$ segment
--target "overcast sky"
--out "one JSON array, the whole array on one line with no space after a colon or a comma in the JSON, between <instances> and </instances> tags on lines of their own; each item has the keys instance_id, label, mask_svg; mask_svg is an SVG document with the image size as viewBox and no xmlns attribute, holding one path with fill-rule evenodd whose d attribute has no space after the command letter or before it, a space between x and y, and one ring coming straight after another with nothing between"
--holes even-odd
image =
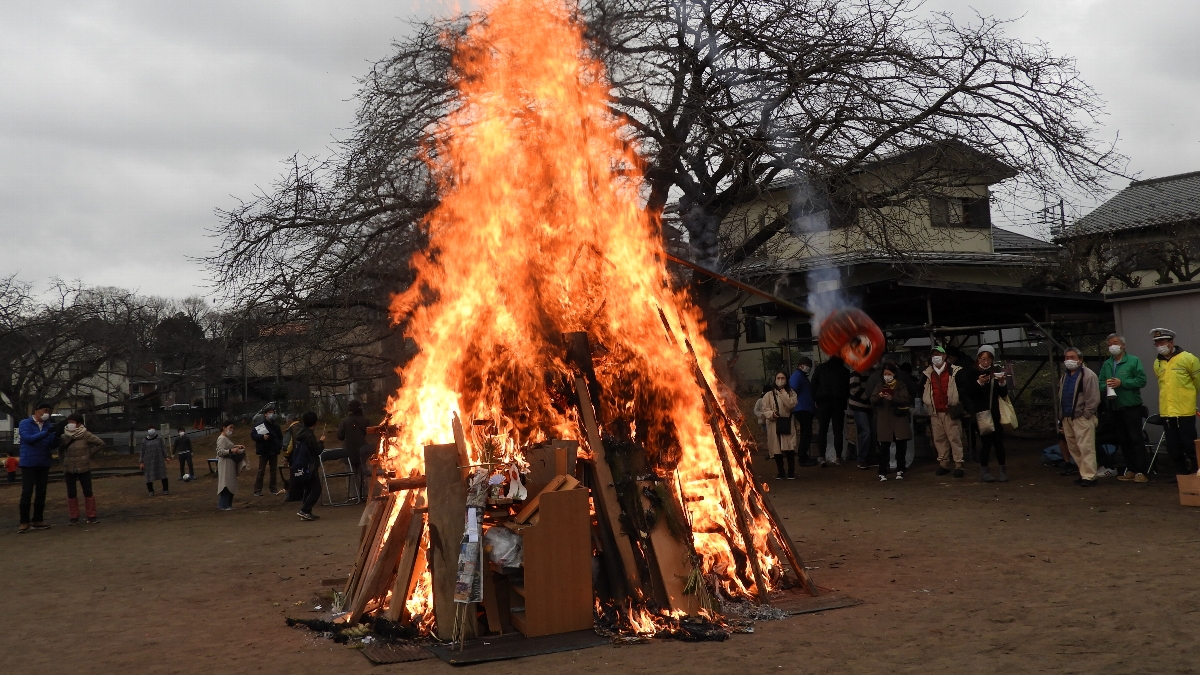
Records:
<instances>
[{"instance_id":1,"label":"overcast sky","mask_svg":"<svg viewBox=\"0 0 1200 675\"><path fill-rule=\"evenodd\" d=\"M391 40L405 31L407 18L445 10L437 0L317 0L83 1L6 0L0 4L0 214L0 276L14 273L44 289L52 276L131 288L159 296L213 295L201 265L192 260L213 250L214 209L230 207L271 183L291 154L322 155L353 121L355 78L388 53ZM1200 169L1200 2L1189 0L929 0L928 10L947 10L965 20L977 12L1017 19L1008 32L1022 38L1046 40L1058 53L1076 56L1082 75L1109 104L1103 134L1120 137L1120 149L1132 159L1131 170L1147 178Z\"/></svg>"}]
</instances>

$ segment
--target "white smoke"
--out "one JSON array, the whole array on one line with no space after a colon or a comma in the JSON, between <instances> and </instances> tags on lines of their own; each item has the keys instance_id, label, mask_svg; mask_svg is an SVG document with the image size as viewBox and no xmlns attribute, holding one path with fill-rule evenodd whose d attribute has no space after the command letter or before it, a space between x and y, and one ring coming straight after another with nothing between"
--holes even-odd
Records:
<instances>
[{"instance_id":1,"label":"white smoke","mask_svg":"<svg viewBox=\"0 0 1200 675\"><path fill-rule=\"evenodd\" d=\"M841 271L832 258L826 246L826 238L820 235L828 232L837 215L824 190L802 175L798 175L797 185L791 190L789 213L792 223L792 234L799 239L808 242L809 253L814 254L802 263L806 265L807 307L812 313L811 319L812 335L818 335L821 323L833 312L856 305L843 289Z\"/></svg>"}]
</instances>

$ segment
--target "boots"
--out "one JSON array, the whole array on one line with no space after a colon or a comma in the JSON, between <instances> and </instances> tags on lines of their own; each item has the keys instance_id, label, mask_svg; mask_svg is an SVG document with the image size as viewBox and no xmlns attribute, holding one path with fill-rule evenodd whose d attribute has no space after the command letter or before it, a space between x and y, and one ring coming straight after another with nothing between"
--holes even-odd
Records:
<instances>
[{"instance_id":1,"label":"boots","mask_svg":"<svg viewBox=\"0 0 1200 675\"><path fill-rule=\"evenodd\" d=\"M950 461L947 459L939 462L939 467L935 470L935 475L940 476L947 475L951 473L950 467Z\"/></svg>"},{"instance_id":2,"label":"boots","mask_svg":"<svg viewBox=\"0 0 1200 675\"><path fill-rule=\"evenodd\" d=\"M69 525L77 525L79 518L79 513L78 498L68 498Z\"/></svg>"},{"instance_id":3,"label":"boots","mask_svg":"<svg viewBox=\"0 0 1200 675\"><path fill-rule=\"evenodd\" d=\"M777 467L777 473L776 480L782 480L786 479L784 462L784 458L782 454L773 457Z\"/></svg>"},{"instance_id":4,"label":"boots","mask_svg":"<svg viewBox=\"0 0 1200 675\"><path fill-rule=\"evenodd\" d=\"M1008 478L1006 474L1006 467L1003 465L999 465L997 474L995 479L999 482L1007 482Z\"/></svg>"},{"instance_id":5,"label":"boots","mask_svg":"<svg viewBox=\"0 0 1200 675\"><path fill-rule=\"evenodd\" d=\"M85 502L86 522L89 524L94 524L98 522L95 497L85 497Z\"/></svg>"},{"instance_id":6,"label":"boots","mask_svg":"<svg viewBox=\"0 0 1200 675\"><path fill-rule=\"evenodd\" d=\"M982 467L982 482L987 483L995 482L995 478L990 472L990 468L986 465Z\"/></svg>"}]
</instances>

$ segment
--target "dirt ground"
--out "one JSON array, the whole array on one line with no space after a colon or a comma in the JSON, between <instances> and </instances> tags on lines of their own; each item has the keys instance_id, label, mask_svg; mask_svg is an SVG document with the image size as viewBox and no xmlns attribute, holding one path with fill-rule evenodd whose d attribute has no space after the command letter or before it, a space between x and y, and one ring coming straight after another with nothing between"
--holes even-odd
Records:
<instances>
[{"instance_id":1,"label":"dirt ground","mask_svg":"<svg viewBox=\"0 0 1200 675\"><path fill-rule=\"evenodd\" d=\"M849 467L803 469L797 481L769 482L777 505L820 584L865 600L860 606L758 624L753 635L735 635L723 643L667 643L592 649L472 667L490 673L764 673L1023 672L1188 673L1200 670L1200 571L1189 560L1200 552L1200 509L1179 507L1175 485L1163 482L1135 486L1109 479L1086 491L1038 464L1034 442L1013 448L1009 484L981 485L972 470L967 479L935 478L932 464L918 465L903 482L876 483L874 473ZM437 660L377 667L351 649L284 625L284 616L311 617L322 579L346 575L354 559L358 507L319 508L320 522L301 522L280 498L249 496L253 475L243 474L236 512L216 512L214 479L172 484L171 496L148 498L139 476L96 480L100 525L67 527L64 484L50 484L47 519L53 529L22 535L16 534L18 488L0 487L0 513L8 514L11 526L0 531L0 568L4 575L5 614L0 673L364 673L448 673L454 668Z\"/></svg>"}]
</instances>

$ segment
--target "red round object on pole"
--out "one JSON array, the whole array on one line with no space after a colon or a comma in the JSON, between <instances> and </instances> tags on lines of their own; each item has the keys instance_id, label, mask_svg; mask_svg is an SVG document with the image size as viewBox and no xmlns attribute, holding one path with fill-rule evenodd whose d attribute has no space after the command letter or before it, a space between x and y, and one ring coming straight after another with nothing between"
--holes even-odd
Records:
<instances>
[{"instance_id":1,"label":"red round object on pole","mask_svg":"<svg viewBox=\"0 0 1200 675\"><path fill-rule=\"evenodd\" d=\"M866 313L858 309L850 308L835 311L822 321L819 331L818 345L824 353L841 357L848 367L863 374L882 358L886 347L886 340L880 328Z\"/></svg>"}]
</instances>

